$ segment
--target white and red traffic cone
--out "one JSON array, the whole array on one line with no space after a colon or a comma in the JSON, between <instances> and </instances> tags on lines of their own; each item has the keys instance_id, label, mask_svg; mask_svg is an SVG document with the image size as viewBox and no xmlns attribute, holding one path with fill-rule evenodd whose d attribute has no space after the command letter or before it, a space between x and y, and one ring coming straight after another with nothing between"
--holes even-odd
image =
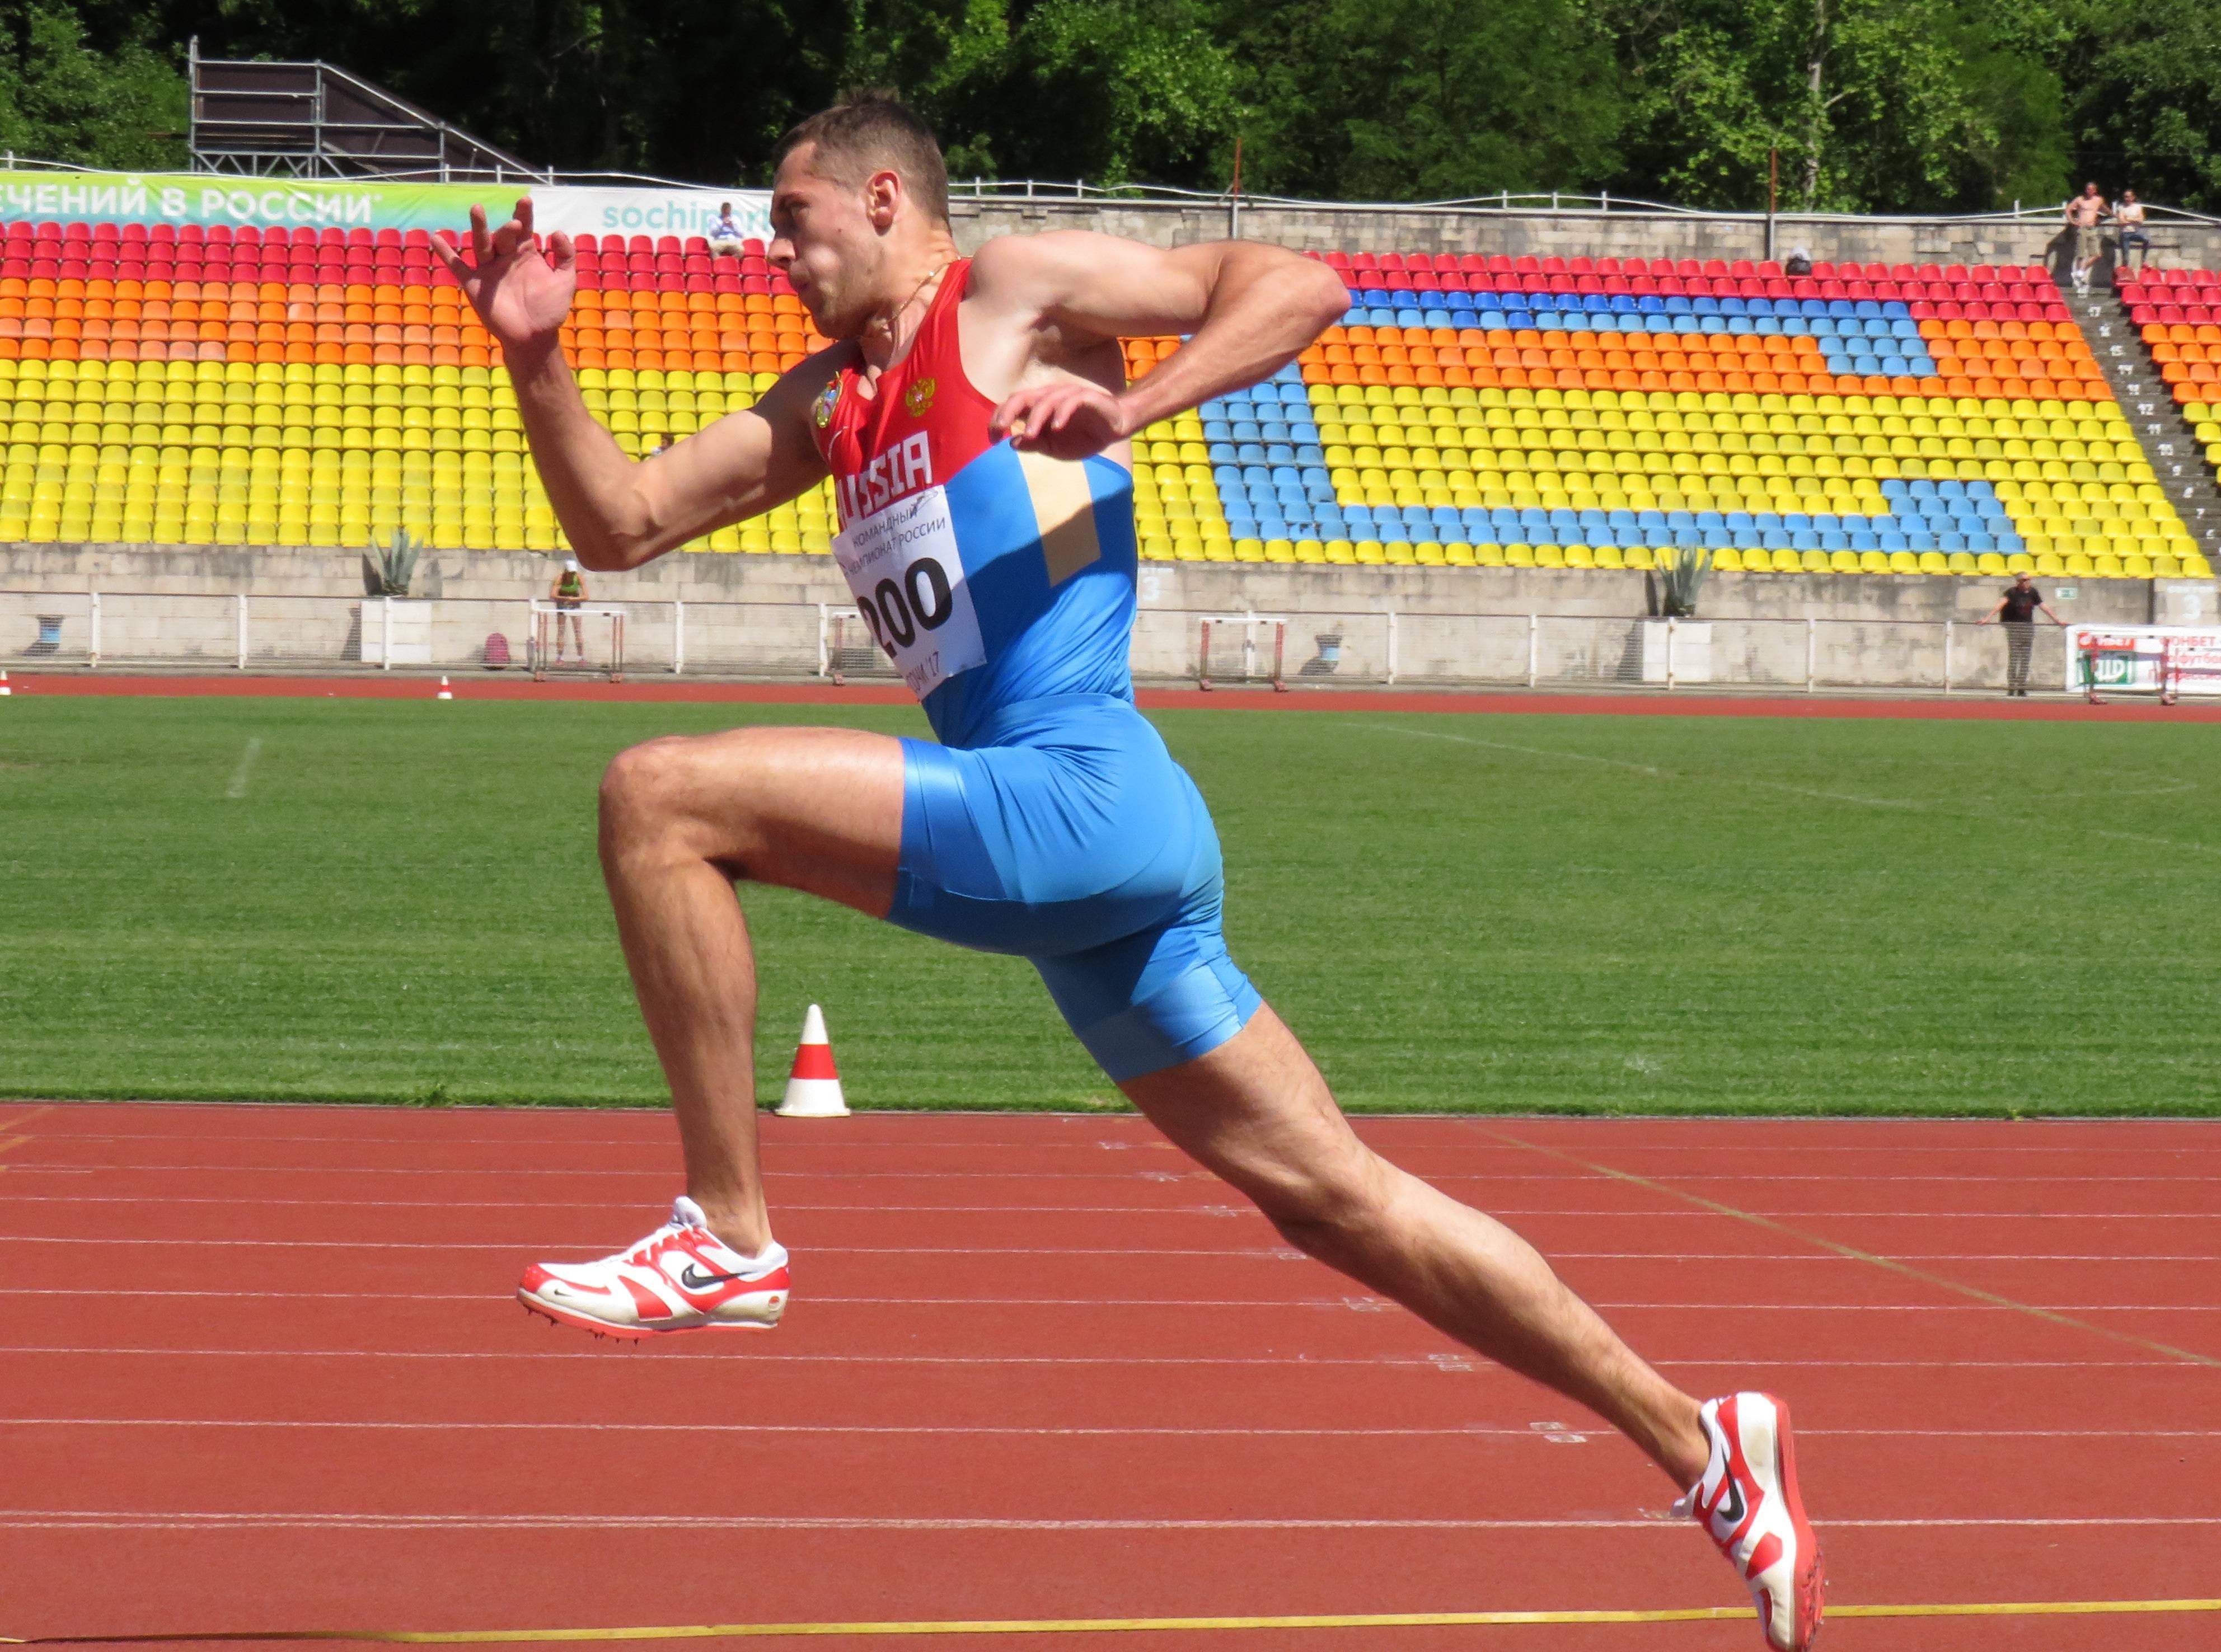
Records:
<instances>
[{"instance_id":1,"label":"white and red traffic cone","mask_svg":"<svg viewBox=\"0 0 2221 1652\"><path fill-rule=\"evenodd\" d=\"M12 695L12 690L8 683L6 672L0 669L0 697L9 697Z\"/></svg>"},{"instance_id":2,"label":"white and red traffic cone","mask_svg":"<svg viewBox=\"0 0 2221 1652\"><path fill-rule=\"evenodd\" d=\"M440 687L435 698L439 700L452 700L454 697L447 676L443 674L440 680Z\"/></svg>"},{"instance_id":3,"label":"white and red traffic cone","mask_svg":"<svg viewBox=\"0 0 2221 1652\"><path fill-rule=\"evenodd\" d=\"M782 1101L776 1111L781 1117L843 1117L848 1114L821 1009L813 1003L808 1009L801 1036Z\"/></svg>"}]
</instances>

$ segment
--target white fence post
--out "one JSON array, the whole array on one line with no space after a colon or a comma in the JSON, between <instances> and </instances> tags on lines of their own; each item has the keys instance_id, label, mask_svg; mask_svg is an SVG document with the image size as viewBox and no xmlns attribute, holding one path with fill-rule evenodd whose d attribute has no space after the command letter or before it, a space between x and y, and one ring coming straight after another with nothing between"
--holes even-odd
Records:
<instances>
[{"instance_id":1,"label":"white fence post","mask_svg":"<svg viewBox=\"0 0 2221 1652\"><path fill-rule=\"evenodd\" d=\"M1806 620L1806 693L1811 694L1816 691L1817 671L1817 619L1808 616Z\"/></svg>"},{"instance_id":2,"label":"white fence post","mask_svg":"<svg viewBox=\"0 0 2221 1652\"><path fill-rule=\"evenodd\" d=\"M822 679L829 674L829 663L827 635L829 622L829 605L821 602L817 606L817 675Z\"/></svg>"},{"instance_id":3,"label":"white fence post","mask_svg":"<svg viewBox=\"0 0 2221 1652\"><path fill-rule=\"evenodd\" d=\"M1392 685L1395 682L1398 667L1398 651L1399 637L1397 611L1392 609L1386 611L1386 682Z\"/></svg>"},{"instance_id":4,"label":"white fence post","mask_svg":"<svg viewBox=\"0 0 2221 1652\"><path fill-rule=\"evenodd\" d=\"M1676 659L1676 641L1678 632L1678 618L1670 615L1667 620L1665 688L1670 692L1675 688Z\"/></svg>"},{"instance_id":5,"label":"white fence post","mask_svg":"<svg viewBox=\"0 0 2221 1652\"><path fill-rule=\"evenodd\" d=\"M390 670L391 666L391 597L387 596L380 598L380 637L379 664L382 670Z\"/></svg>"},{"instance_id":6,"label":"white fence post","mask_svg":"<svg viewBox=\"0 0 2221 1652\"><path fill-rule=\"evenodd\" d=\"M96 668L99 666L102 649L102 608L100 593L97 591L89 591L89 635L88 668Z\"/></svg>"},{"instance_id":7,"label":"white fence post","mask_svg":"<svg viewBox=\"0 0 2221 1652\"><path fill-rule=\"evenodd\" d=\"M1526 685L1531 690L1537 685L1539 654L1539 616L1532 613L1528 616L1528 641Z\"/></svg>"},{"instance_id":8,"label":"white fence post","mask_svg":"<svg viewBox=\"0 0 2221 1652\"><path fill-rule=\"evenodd\" d=\"M242 591L237 597L237 618L236 664L238 669L243 671L247 668L249 646L248 640L249 621L247 595Z\"/></svg>"},{"instance_id":9,"label":"white fence post","mask_svg":"<svg viewBox=\"0 0 2221 1652\"><path fill-rule=\"evenodd\" d=\"M1947 695L1952 692L1953 676L1954 622L1948 620L1944 623L1943 648L1943 691Z\"/></svg>"},{"instance_id":10,"label":"white fence post","mask_svg":"<svg viewBox=\"0 0 2221 1652\"><path fill-rule=\"evenodd\" d=\"M673 599L673 660L672 670L674 675L683 674L685 667L685 604L682 599Z\"/></svg>"}]
</instances>

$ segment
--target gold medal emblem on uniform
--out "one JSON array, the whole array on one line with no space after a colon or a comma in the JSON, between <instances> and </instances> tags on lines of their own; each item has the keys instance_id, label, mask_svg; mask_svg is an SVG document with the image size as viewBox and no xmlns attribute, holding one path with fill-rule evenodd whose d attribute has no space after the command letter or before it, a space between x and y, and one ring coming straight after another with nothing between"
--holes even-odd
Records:
<instances>
[{"instance_id":1,"label":"gold medal emblem on uniform","mask_svg":"<svg viewBox=\"0 0 2221 1652\"><path fill-rule=\"evenodd\" d=\"M826 385L816 398L813 407L813 416L816 426L822 429L829 426L840 398L840 387L837 379Z\"/></svg>"},{"instance_id":2,"label":"gold medal emblem on uniform","mask_svg":"<svg viewBox=\"0 0 2221 1652\"><path fill-rule=\"evenodd\" d=\"M913 418L923 418L930 409L937 387L937 380L928 378L914 383L904 393L904 401L906 410Z\"/></svg>"}]
</instances>

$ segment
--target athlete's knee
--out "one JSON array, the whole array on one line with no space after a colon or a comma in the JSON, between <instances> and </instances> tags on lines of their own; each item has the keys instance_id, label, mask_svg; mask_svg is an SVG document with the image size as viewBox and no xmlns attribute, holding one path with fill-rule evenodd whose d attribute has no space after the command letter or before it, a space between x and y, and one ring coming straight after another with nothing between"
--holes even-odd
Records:
<instances>
[{"instance_id":1,"label":"athlete's knee","mask_svg":"<svg viewBox=\"0 0 2221 1652\"><path fill-rule=\"evenodd\" d=\"M666 735L627 748L609 763L601 783L597 804L604 857L660 847L690 852L703 811L700 799L706 783L705 754L698 738Z\"/></svg>"},{"instance_id":2,"label":"athlete's knee","mask_svg":"<svg viewBox=\"0 0 2221 1652\"><path fill-rule=\"evenodd\" d=\"M1336 1252L1351 1236L1371 1230L1380 1223L1390 1197L1387 1165L1359 1143L1317 1162L1273 1165L1246 1176L1244 1190L1287 1242L1311 1255Z\"/></svg>"}]
</instances>

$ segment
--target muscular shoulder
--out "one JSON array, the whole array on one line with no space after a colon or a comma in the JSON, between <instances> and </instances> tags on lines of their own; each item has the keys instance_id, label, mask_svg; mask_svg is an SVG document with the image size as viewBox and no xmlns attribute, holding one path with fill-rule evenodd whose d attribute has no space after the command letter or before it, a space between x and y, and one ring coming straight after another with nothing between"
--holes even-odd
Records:
<instances>
[{"instance_id":1,"label":"muscular shoulder","mask_svg":"<svg viewBox=\"0 0 2221 1652\"><path fill-rule=\"evenodd\" d=\"M1139 244L1091 231L1063 230L1026 235L1003 235L984 243L973 258L970 295L993 301L1054 297L1079 276L1100 266L1102 260Z\"/></svg>"}]
</instances>

